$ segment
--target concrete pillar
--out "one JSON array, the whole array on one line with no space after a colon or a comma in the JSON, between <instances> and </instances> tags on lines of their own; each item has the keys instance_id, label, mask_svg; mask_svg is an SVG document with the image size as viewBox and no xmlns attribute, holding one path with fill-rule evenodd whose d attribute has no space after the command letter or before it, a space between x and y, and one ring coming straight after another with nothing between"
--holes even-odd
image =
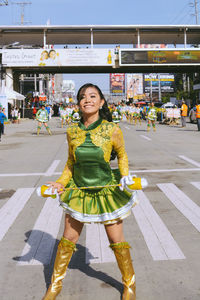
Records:
<instances>
[{"instance_id":1,"label":"concrete pillar","mask_svg":"<svg viewBox=\"0 0 200 300\"><path fill-rule=\"evenodd\" d=\"M44 92L43 89L43 78L40 77L39 82L39 94L42 94ZM41 76L41 75L40 74L40 76Z\"/></svg>"},{"instance_id":2,"label":"concrete pillar","mask_svg":"<svg viewBox=\"0 0 200 300\"><path fill-rule=\"evenodd\" d=\"M6 78L5 76L6 84L6 88L8 89L13 90L13 80L14 82L13 75L13 70L11 68L7 68L6 71Z\"/></svg>"}]
</instances>

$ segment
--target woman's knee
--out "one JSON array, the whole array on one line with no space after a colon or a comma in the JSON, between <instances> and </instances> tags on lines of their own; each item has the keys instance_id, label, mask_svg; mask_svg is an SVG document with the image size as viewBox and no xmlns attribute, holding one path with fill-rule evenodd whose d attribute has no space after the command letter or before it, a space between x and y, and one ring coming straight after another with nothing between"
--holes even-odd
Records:
<instances>
[{"instance_id":1,"label":"woman's knee","mask_svg":"<svg viewBox=\"0 0 200 300\"><path fill-rule=\"evenodd\" d=\"M64 237L65 238L70 241L76 244L78 242L79 236L78 234L73 234L69 232L65 232L65 230L63 235Z\"/></svg>"},{"instance_id":2,"label":"woman's knee","mask_svg":"<svg viewBox=\"0 0 200 300\"><path fill-rule=\"evenodd\" d=\"M63 236L67 239L75 243L77 242L81 233L83 226L84 225L80 222L72 218L68 215L66 215L65 222L65 227Z\"/></svg>"}]
</instances>

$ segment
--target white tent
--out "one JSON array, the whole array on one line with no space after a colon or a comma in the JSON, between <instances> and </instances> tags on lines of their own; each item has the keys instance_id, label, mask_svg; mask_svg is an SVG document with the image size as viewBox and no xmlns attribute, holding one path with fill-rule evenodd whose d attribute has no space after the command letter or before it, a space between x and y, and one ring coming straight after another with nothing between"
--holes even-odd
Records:
<instances>
[{"instance_id":1,"label":"white tent","mask_svg":"<svg viewBox=\"0 0 200 300\"><path fill-rule=\"evenodd\" d=\"M7 97L9 103L11 99L12 100L22 100L22 102L25 98L26 97L21 94L13 90L11 90L5 89L5 93Z\"/></svg>"},{"instance_id":2,"label":"white tent","mask_svg":"<svg viewBox=\"0 0 200 300\"><path fill-rule=\"evenodd\" d=\"M3 87L0 91L0 102L3 107L5 107L6 113L7 118L8 116L8 102L12 104L13 105L15 105L15 101L17 100L22 101L26 98L23 95L13 90L8 89L5 87Z\"/></svg>"}]
</instances>

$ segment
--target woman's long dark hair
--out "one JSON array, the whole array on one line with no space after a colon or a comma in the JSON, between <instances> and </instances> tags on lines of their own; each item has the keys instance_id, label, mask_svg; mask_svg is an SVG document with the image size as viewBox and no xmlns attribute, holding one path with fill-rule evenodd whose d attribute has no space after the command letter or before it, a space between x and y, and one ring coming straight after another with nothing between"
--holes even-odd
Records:
<instances>
[{"instance_id":1,"label":"woman's long dark hair","mask_svg":"<svg viewBox=\"0 0 200 300\"><path fill-rule=\"evenodd\" d=\"M104 103L102 107L99 111L99 114L101 118L106 120L110 122L112 122L112 115L109 110L106 99L105 98L102 92L98 86L91 83L87 83L80 87L77 94L77 98L78 104L79 104L82 98L82 94L84 93L87 88L91 87L96 89L97 90L100 97L100 98L104 100ZM110 160L114 160L116 157L117 156L115 151L113 150L112 149L111 156Z\"/></svg>"},{"instance_id":2,"label":"woman's long dark hair","mask_svg":"<svg viewBox=\"0 0 200 300\"><path fill-rule=\"evenodd\" d=\"M83 93L84 93L86 89L90 87L94 88L98 91L100 98L104 100L104 105L103 103L102 109L99 110L99 114L101 118L106 120L110 122L112 122L112 116L108 108L107 102L102 92L98 86L91 83L87 83L80 87L79 92L78 90L77 96L78 104L79 104L82 98L81 97Z\"/></svg>"}]
</instances>

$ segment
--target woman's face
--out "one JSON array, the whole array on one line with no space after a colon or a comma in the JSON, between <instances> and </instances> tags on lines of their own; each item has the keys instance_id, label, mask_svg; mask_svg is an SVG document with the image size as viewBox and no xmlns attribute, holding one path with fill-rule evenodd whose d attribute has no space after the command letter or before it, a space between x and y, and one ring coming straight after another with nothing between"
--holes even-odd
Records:
<instances>
[{"instance_id":1,"label":"woman's face","mask_svg":"<svg viewBox=\"0 0 200 300\"><path fill-rule=\"evenodd\" d=\"M43 60L48 59L48 52L45 51L41 53L41 59Z\"/></svg>"},{"instance_id":2,"label":"woman's face","mask_svg":"<svg viewBox=\"0 0 200 300\"><path fill-rule=\"evenodd\" d=\"M56 52L55 51L51 51L49 54L49 56L51 59L55 59L56 57Z\"/></svg>"},{"instance_id":3,"label":"woman's face","mask_svg":"<svg viewBox=\"0 0 200 300\"><path fill-rule=\"evenodd\" d=\"M103 106L104 102L104 100L100 98L100 96L96 88L92 87L88 87L84 92L80 94L80 98L79 107L82 113L86 115L91 115L96 114L98 113L100 108Z\"/></svg>"}]
</instances>

